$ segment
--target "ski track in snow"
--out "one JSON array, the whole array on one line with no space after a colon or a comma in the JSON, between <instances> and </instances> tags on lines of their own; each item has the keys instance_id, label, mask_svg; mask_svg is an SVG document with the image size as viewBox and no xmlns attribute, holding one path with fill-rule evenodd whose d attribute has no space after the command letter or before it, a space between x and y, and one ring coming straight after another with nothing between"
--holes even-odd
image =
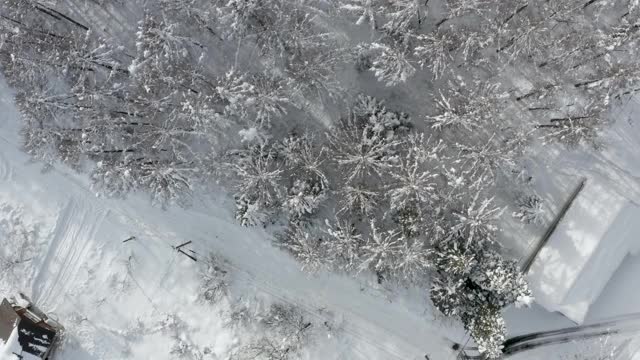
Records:
<instances>
[{"instance_id":1,"label":"ski track in snow","mask_svg":"<svg viewBox=\"0 0 640 360\"><path fill-rule=\"evenodd\" d=\"M4 156L0 152L0 181L9 181L12 179L13 175L13 171L12 167Z\"/></svg>"},{"instance_id":2,"label":"ski track in snow","mask_svg":"<svg viewBox=\"0 0 640 360\"><path fill-rule=\"evenodd\" d=\"M32 290L32 297L35 302L39 303L43 289L46 285L46 279L48 275L45 269L49 268L49 264L56 260L54 258L57 252L56 249L62 240L59 234L62 234L61 229L70 227L68 223L71 219L69 213L71 212L72 202L70 202L60 214L57 220L54 232L54 236L49 244L47 252L40 266L37 274L34 279Z\"/></svg>"},{"instance_id":3,"label":"ski track in snow","mask_svg":"<svg viewBox=\"0 0 640 360\"><path fill-rule=\"evenodd\" d=\"M92 241L106 214L104 210L92 208L88 203L72 198L65 206L58 218L50 245L33 284L33 300L41 306L53 306L53 302L62 300L63 295L68 295L75 278L91 249Z\"/></svg>"}]
</instances>

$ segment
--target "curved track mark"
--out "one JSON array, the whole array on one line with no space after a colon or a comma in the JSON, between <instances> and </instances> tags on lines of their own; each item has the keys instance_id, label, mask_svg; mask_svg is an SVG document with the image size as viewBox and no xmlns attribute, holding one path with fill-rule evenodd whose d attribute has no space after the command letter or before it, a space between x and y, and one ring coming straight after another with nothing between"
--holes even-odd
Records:
<instances>
[{"instance_id":1,"label":"curved track mark","mask_svg":"<svg viewBox=\"0 0 640 360\"><path fill-rule=\"evenodd\" d=\"M13 170L11 166L4 156L0 153L0 181L8 181L12 179L13 175Z\"/></svg>"}]
</instances>

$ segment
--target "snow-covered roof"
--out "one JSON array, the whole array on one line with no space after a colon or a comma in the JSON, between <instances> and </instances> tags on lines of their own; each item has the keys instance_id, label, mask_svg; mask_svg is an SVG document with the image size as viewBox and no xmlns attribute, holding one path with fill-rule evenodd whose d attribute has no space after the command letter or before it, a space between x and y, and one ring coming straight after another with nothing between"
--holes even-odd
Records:
<instances>
[{"instance_id":1,"label":"snow-covered roof","mask_svg":"<svg viewBox=\"0 0 640 360\"><path fill-rule=\"evenodd\" d=\"M625 198L607 189L607 182L594 176L589 180L581 193L576 199L546 245L539 253L529 272L529 281L537 302L551 311L558 311L577 323L582 323L591 305L595 301L626 255L638 250L637 235L640 231L640 209Z\"/></svg>"}]
</instances>

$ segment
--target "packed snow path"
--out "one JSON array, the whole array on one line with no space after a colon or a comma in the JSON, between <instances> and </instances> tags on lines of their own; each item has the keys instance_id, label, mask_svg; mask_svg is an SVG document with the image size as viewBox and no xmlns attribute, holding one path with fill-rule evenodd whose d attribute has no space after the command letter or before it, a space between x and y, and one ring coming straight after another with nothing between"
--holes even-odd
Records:
<instances>
[{"instance_id":1,"label":"packed snow path","mask_svg":"<svg viewBox=\"0 0 640 360\"><path fill-rule=\"evenodd\" d=\"M82 177L60 167L43 174L39 164L30 163L28 157L19 150L18 117L3 79L0 85L0 181L0 203L19 208L41 223L47 250L32 262L37 276L29 280L32 289L15 289L24 291L46 310L57 314L69 329L77 323L76 335L80 344L74 353L63 355L65 359L101 359L122 358L113 349L128 341L126 337L137 318L152 311L166 313L181 311L193 305L194 297L186 279L195 277L195 263L174 251L171 247L190 239L194 250L201 258L214 251L229 259L234 267L236 279L257 293L264 293L281 300L296 303L311 314L318 314L318 309L324 309L344 318L344 331L354 344L354 351L369 359L423 359L426 353L434 360L454 359L455 355L450 349L451 342L442 337L442 331L428 321L427 317L402 304L391 302L381 295L363 290L358 282L348 277L325 273L312 276L304 273L294 260L270 244L270 236L260 229L239 227L233 220L227 204L199 203L189 210L173 208L166 211L152 207L145 197L133 197L127 200L110 200L96 198ZM128 294L118 295L107 284L119 275L117 267L124 263L136 290ZM341 358L330 350L319 356L323 359ZM142 358L135 349L127 349L128 358ZM126 243L121 242L132 235L137 239Z\"/></svg>"}]
</instances>

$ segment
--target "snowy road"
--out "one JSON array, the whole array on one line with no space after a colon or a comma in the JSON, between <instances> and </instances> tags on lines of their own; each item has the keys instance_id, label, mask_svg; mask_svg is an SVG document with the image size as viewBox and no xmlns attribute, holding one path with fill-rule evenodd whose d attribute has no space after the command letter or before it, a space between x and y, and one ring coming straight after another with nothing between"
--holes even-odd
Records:
<instances>
[{"instance_id":1,"label":"snowy road","mask_svg":"<svg viewBox=\"0 0 640 360\"><path fill-rule=\"evenodd\" d=\"M202 256L214 251L228 258L233 265L236 279L255 292L298 304L314 316L319 317L318 309L324 309L344 318L344 332L353 344L351 358L384 359L423 359L426 353L434 360L456 358L437 324L430 324L424 315L405 305L390 302L383 295L361 290L361 285L353 279L333 274L319 274L312 276L302 272L295 261L269 244L269 236L259 229L246 229L235 224L229 212L219 203L200 204L191 210L172 209L165 211L151 207L147 198L133 197L125 201L96 199L82 178L60 168L43 174L40 165L29 163L28 158L18 148L16 111L8 99L6 85L1 82L0 87L0 137L0 204L22 209L40 222L47 251L32 261L36 274L30 281L31 289L18 289L26 292L42 307L58 315L73 337L74 348L64 355L65 359L108 359L123 358L113 349L118 349L130 359L143 358L154 351L142 338L132 343L130 330L140 316L158 313L180 313L185 319L192 315L183 309L192 305L195 295L191 293L197 270L195 263L176 253L171 247L187 240L193 241L193 250ZM132 279L134 290L117 295L112 284L122 277ZM342 358L328 350L320 359ZM137 240L124 244L122 240L134 234ZM214 336L203 329L196 336ZM199 318L195 315L191 325L196 326ZM136 344L146 350L134 349Z\"/></svg>"}]
</instances>

